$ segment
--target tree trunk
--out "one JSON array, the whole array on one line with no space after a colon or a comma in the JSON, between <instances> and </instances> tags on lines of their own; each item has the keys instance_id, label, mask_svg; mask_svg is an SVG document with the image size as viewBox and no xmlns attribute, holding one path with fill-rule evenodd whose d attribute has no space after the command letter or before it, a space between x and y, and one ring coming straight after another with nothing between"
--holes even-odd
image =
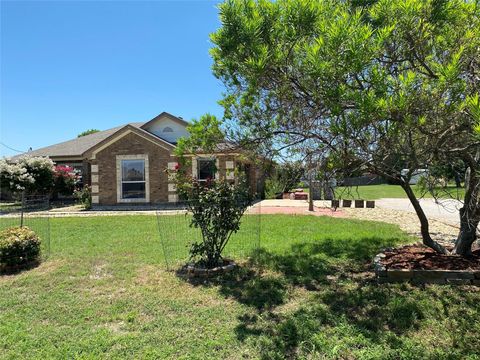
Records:
<instances>
[{"instance_id":1,"label":"tree trunk","mask_svg":"<svg viewBox=\"0 0 480 360\"><path fill-rule=\"evenodd\" d=\"M429 232L429 222L422 208L411 187L407 182L401 183L401 185L415 210L421 226L421 232L422 240L423 244L442 254L448 254L447 250L443 246L432 239Z\"/></svg>"},{"instance_id":2,"label":"tree trunk","mask_svg":"<svg viewBox=\"0 0 480 360\"><path fill-rule=\"evenodd\" d=\"M479 219L471 217L468 213L469 213L468 208L463 207L460 211L460 232L457 239L455 243L455 247L453 252L458 255L465 256L472 255L472 246L477 237L476 233L479 222Z\"/></svg>"},{"instance_id":3,"label":"tree trunk","mask_svg":"<svg viewBox=\"0 0 480 360\"><path fill-rule=\"evenodd\" d=\"M475 156L465 157L464 160L468 165L465 176L465 194L463 207L459 210L460 216L460 232L455 243L454 251L453 252L458 255L467 256L472 254L472 246L477 237L476 233L478 225L480 221L480 175L479 171L480 159L480 150L478 150Z\"/></svg>"}]
</instances>

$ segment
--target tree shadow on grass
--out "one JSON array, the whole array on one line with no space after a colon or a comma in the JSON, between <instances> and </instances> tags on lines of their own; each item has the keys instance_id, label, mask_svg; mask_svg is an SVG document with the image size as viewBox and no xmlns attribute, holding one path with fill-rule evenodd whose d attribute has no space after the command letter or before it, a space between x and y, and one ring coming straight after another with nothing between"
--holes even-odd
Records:
<instances>
[{"instance_id":1,"label":"tree shadow on grass","mask_svg":"<svg viewBox=\"0 0 480 360\"><path fill-rule=\"evenodd\" d=\"M249 260L234 272L220 278L201 281L193 284L205 286L217 286L224 296L234 299L251 308L238 318L239 323L236 328L237 338L241 341L251 338L259 343L263 358L291 357L316 351L325 354L337 347L335 341L348 343L360 338L358 346L385 346L394 358L396 349L402 349L413 357L422 356L421 347L412 346L410 337L405 334L417 331L428 315L428 302L419 302L417 297L424 296L420 290L409 285L377 285L370 267L372 258L383 247L395 245L395 241L372 237L353 240L328 239L320 242L308 242L295 244L282 254L262 249L255 251ZM352 357L348 345L344 345L345 356ZM296 303L298 291L303 295L301 301ZM355 275L365 272L370 276L360 277Z\"/></svg>"}]
</instances>

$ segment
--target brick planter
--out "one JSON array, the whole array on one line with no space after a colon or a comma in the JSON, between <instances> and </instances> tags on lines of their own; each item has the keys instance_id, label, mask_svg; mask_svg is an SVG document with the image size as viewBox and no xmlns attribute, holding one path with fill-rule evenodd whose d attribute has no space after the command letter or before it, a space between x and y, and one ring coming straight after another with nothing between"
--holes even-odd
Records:
<instances>
[{"instance_id":1,"label":"brick planter","mask_svg":"<svg viewBox=\"0 0 480 360\"><path fill-rule=\"evenodd\" d=\"M229 260L225 259L226 264L224 265L209 269L198 267L192 264L188 264L184 266L180 269L179 274L188 278L208 278L218 276L230 272L238 266L233 260Z\"/></svg>"},{"instance_id":2,"label":"brick planter","mask_svg":"<svg viewBox=\"0 0 480 360\"><path fill-rule=\"evenodd\" d=\"M416 284L445 284L468 285L475 285L480 286L480 270L434 270L412 269L387 269L381 262L384 257L385 259L385 254L379 253L374 259L373 263L377 279L379 283L387 283L410 282Z\"/></svg>"}]
</instances>

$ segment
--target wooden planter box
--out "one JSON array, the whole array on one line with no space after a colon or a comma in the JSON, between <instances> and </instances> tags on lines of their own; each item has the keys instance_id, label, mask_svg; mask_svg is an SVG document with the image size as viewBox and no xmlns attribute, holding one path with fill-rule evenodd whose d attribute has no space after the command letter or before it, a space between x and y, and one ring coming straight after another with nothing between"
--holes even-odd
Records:
<instances>
[{"instance_id":1,"label":"wooden planter box","mask_svg":"<svg viewBox=\"0 0 480 360\"><path fill-rule=\"evenodd\" d=\"M375 201L366 201L366 208L375 208Z\"/></svg>"},{"instance_id":2,"label":"wooden planter box","mask_svg":"<svg viewBox=\"0 0 480 360\"><path fill-rule=\"evenodd\" d=\"M342 202L342 206L345 207L351 207L352 204L352 200L343 200Z\"/></svg>"}]
</instances>

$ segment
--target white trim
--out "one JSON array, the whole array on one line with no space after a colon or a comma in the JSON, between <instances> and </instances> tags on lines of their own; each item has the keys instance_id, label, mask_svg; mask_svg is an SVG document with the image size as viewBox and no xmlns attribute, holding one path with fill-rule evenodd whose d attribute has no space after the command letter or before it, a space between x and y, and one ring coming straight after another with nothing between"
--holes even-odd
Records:
<instances>
[{"instance_id":1,"label":"white trim","mask_svg":"<svg viewBox=\"0 0 480 360\"><path fill-rule=\"evenodd\" d=\"M127 129L125 132L114 137L109 141L104 144L98 148L92 151L90 159L95 159L97 153L108 147L112 144L129 134L132 133L145 139L161 147L166 150L171 151L175 146L165 141L160 138L156 139L167 144L171 146L172 147L168 148L159 144L155 141L142 134L139 134L131 129ZM142 129L141 131L146 131ZM155 135L150 135L153 136Z\"/></svg>"},{"instance_id":2,"label":"white trim","mask_svg":"<svg viewBox=\"0 0 480 360\"><path fill-rule=\"evenodd\" d=\"M147 154L139 154L135 155L116 155L116 169L117 191L117 203L146 203L150 202L150 195L149 172L149 163ZM137 159L141 159L145 161L145 168L144 166L145 174L145 198L141 199L122 199L122 175L121 160L135 160Z\"/></svg>"}]
</instances>

